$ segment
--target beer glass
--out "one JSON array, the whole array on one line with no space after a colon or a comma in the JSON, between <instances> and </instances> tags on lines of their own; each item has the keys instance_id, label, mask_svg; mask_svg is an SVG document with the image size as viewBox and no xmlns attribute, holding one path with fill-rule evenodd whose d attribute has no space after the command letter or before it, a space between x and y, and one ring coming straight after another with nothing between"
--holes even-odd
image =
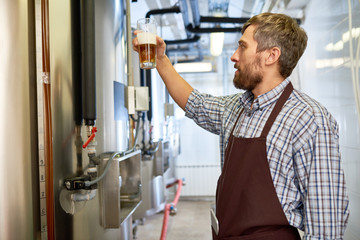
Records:
<instances>
[{"instance_id":1,"label":"beer glass","mask_svg":"<svg viewBox=\"0 0 360 240\"><path fill-rule=\"evenodd\" d=\"M139 52L140 68L145 69L151 69L156 67L156 34L157 36L156 29L157 31L156 23L154 19L146 18L142 18L137 21L137 30L139 30L138 34L137 35L139 46Z\"/></svg>"}]
</instances>

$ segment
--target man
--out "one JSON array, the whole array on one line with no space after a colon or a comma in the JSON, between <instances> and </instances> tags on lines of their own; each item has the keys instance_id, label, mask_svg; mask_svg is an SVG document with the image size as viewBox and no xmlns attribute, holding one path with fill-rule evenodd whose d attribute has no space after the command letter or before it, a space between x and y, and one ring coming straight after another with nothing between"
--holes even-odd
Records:
<instances>
[{"instance_id":1,"label":"man","mask_svg":"<svg viewBox=\"0 0 360 240\"><path fill-rule=\"evenodd\" d=\"M216 216L219 222L218 232L213 231L213 239L258 239L275 240L300 239L297 229L304 230L304 239L342 239L349 215L348 202L343 171L341 167L338 137L338 126L335 120L323 106L303 93L293 89L289 77L305 49L307 42L307 34L289 17L282 14L264 13L253 17L244 25L237 49L231 58L236 70L233 82L236 88L247 90L244 94L237 94L229 96L217 97L199 93L177 74L164 52L165 44L161 38L157 38L157 69L173 99L197 124L211 132L220 135L222 173L218 181L216 196ZM134 48L137 52L137 38L132 41Z\"/></svg>"}]
</instances>

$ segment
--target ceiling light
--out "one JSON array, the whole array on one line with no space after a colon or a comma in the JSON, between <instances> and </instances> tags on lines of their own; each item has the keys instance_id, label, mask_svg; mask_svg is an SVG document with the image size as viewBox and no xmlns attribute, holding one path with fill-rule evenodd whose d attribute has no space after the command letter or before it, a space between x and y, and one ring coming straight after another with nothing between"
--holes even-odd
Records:
<instances>
[{"instance_id":1,"label":"ceiling light","mask_svg":"<svg viewBox=\"0 0 360 240\"><path fill-rule=\"evenodd\" d=\"M221 55L223 49L224 39L224 32L215 32L210 34L210 52L212 56L217 56Z\"/></svg>"}]
</instances>

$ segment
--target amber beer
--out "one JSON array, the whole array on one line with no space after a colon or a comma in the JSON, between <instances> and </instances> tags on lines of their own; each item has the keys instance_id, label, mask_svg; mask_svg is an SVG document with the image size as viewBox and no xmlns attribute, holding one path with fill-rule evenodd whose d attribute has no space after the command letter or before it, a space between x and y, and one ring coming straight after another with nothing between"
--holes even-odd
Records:
<instances>
[{"instance_id":1,"label":"amber beer","mask_svg":"<svg viewBox=\"0 0 360 240\"><path fill-rule=\"evenodd\" d=\"M154 33L148 32L141 32L136 36L138 37L139 47L139 53L140 67L143 69L151 69L156 67L156 36Z\"/></svg>"},{"instance_id":2,"label":"amber beer","mask_svg":"<svg viewBox=\"0 0 360 240\"><path fill-rule=\"evenodd\" d=\"M142 18L137 21L137 28L138 32L137 35L139 46L139 52L140 68L145 69L151 69L156 67L156 35L157 31L156 22L154 19L148 18Z\"/></svg>"}]
</instances>

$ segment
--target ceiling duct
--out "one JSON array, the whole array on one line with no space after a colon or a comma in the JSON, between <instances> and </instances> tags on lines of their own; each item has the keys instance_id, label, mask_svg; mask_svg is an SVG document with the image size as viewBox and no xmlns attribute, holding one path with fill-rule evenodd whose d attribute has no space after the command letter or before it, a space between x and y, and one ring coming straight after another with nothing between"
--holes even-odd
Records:
<instances>
[{"instance_id":1,"label":"ceiling duct","mask_svg":"<svg viewBox=\"0 0 360 240\"><path fill-rule=\"evenodd\" d=\"M232 18L226 17L204 16L206 17L200 15L199 6L198 0L189 0L193 19L193 24L189 20L189 13L188 9L187 0L179 0L179 2L174 6L170 8L160 9L151 10L146 13L146 17L149 17L153 15L174 14L181 13L185 27L187 39L168 40L164 39L165 43L168 45L176 45L191 44L185 47L176 47L168 50L171 52L182 52L195 50L195 44L198 52L198 58L190 60L193 61L201 61L203 58L199 41L200 39L199 34L206 34L218 32L235 33L241 32L241 27L249 18ZM217 0L210 0L209 2L211 6L211 11L219 11L219 10L227 12L229 0L215 1ZM228 23L238 25L231 28L225 28L220 26L224 23ZM213 27L204 27L200 25L204 23L207 24L213 24Z\"/></svg>"},{"instance_id":2,"label":"ceiling duct","mask_svg":"<svg viewBox=\"0 0 360 240\"><path fill-rule=\"evenodd\" d=\"M151 10L147 12L145 17L148 18L152 15L161 15L171 13L180 13L181 11L180 12L180 7L178 5L174 5L174 6L170 8L158 9Z\"/></svg>"},{"instance_id":3,"label":"ceiling duct","mask_svg":"<svg viewBox=\"0 0 360 240\"><path fill-rule=\"evenodd\" d=\"M232 18L221 16L223 17L211 16L204 16L206 17L200 15L199 6L198 0L189 0L192 10L194 25L190 24L185 25L186 30L192 33L201 34L219 32L226 32L228 33L241 32L241 26L231 28L217 27L201 27L201 23L211 23L216 24L227 23L243 25L249 18ZM228 7L229 3L229 0L209 0L209 12L213 13L218 12L222 12L227 14ZM186 0L181 0L181 2L186 2Z\"/></svg>"},{"instance_id":4,"label":"ceiling duct","mask_svg":"<svg viewBox=\"0 0 360 240\"><path fill-rule=\"evenodd\" d=\"M208 0L208 16L201 16L199 6L199 0L178 0L177 4L169 8L151 10L146 13L146 17L149 17L153 15L174 14L181 13L185 29L186 37L185 39L179 39L171 40L163 39L167 45L172 47L168 48L167 51L172 53L177 52L185 56L189 55L193 55L194 52L198 52L198 56L196 60L201 60L203 59L200 41L200 34L223 33L240 33L243 25L250 17L242 17L236 18L232 17L228 17L229 4L230 0ZM264 5L264 3L274 3L284 1L285 5L290 7L293 1L287 0L272 0L266 1L261 0L253 2L258 10L261 6L262 12L269 8L271 4ZM191 11L192 19L189 21L189 7ZM301 23L301 19L296 19L299 24ZM307 2L310 0L296 0Z\"/></svg>"},{"instance_id":5,"label":"ceiling duct","mask_svg":"<svg viewBox=\"0 0 360 240\"><path fill-rule=\"evenodd\" d=\"M188 33L202 34L216 32L241 32L241 26L231 28L217 27L201 27L201 23L212 23L216 24L227 23L243 25L249 18L236 18L224 17L204 16L206 17L200 15L199 6L198 0L189 0L190 2L192 12L193 16L194 25L189 22L187 3L186 0L180 0L179 2L180 6L176 5L173 7L166 9L162 9L150 10L146 15L146 17L150 17L151 15L155 15L173 13L177 13L181 12L183 17L184 25L185 23L185 28ZM176 40L176 44L180 44L178 42L183 40Z\"/></svg>"},{"instance_id":6,"label":"ceiling duct","mask_svg":"<svg viewBox=\"0 0 360 240\"><path fill-rule=\"evenodd\" d=\"M193 44L198 44L198 55L199 56L194 59L185 61L181 61L181 62L198 61L202 61L203 57L199 42L200 38L200 36L199 35L195 35L187 31L186 33L187 37L186 39L170 40L164 40L167 45L178 45L187 44L187 48L181 48L179 47L171 49L167 49L167 52L173 52L190 51L194 49ZM170 8L158 9L151 10L147 12L145 17L148 18L153 15L160 15L169 14L176 13L174 14L181 13L182 13L183 23L184 21L185 26L190 24L189 22L188 11L186 1L180 1L180 5L177 4Z\"/></svg>"},{"instance_id":7,"label":"ceiling duct","mask_svg":"<svg viewBox=\"0 0 360 240\"><path fill-rule=\"evenodd\" d=\"M177 5L174 5L174 6L170 8L158 9L151 10L147 12L145 17L148 18L153 15L161 15L175 13L182 13L184 24L188 25L189 23L188 18L188 14L186 1L184 5L182 2L181 6ZM170 45L177 44L185 44L197 42L200 38L199 36L190 37L193 35L188 32L187 33L187 39L173 40L165 40L166 44Z\"/></svg>"}]
</instances>

